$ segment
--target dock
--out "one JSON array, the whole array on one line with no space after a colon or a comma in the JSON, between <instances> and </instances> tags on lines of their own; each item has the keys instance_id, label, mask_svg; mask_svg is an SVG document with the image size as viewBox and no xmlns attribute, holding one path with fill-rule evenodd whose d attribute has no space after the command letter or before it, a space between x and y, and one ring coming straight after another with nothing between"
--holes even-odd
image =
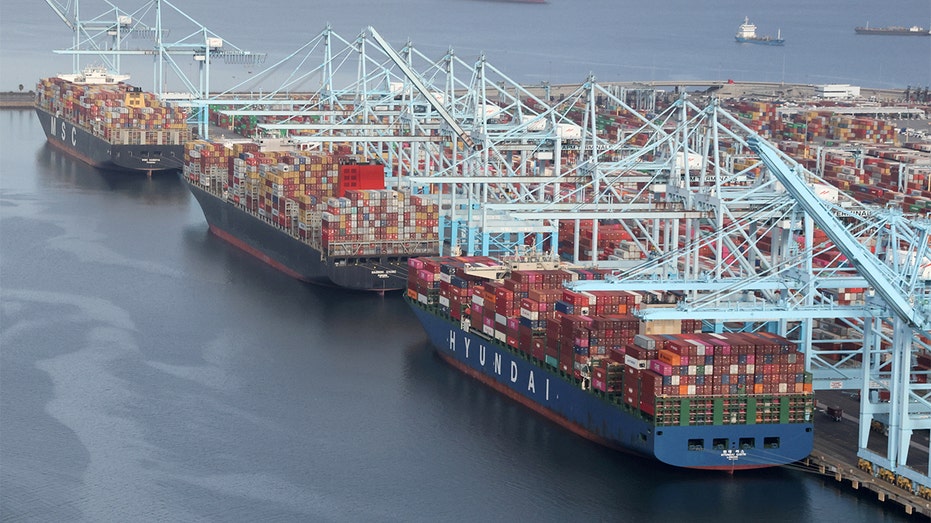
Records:
<instances>
[{"instance_id":1,"label":"dock","mask_svg":"<svg viewBox=\"0 0 931 523\"><path fill-rule=\"evenodd\" d=\"M30 109L34 106L35 94L33 91L23 92L16 92L10 91L8 92L0 92L0 109Z\"/></svg>"},{"instance_id":2,"label":"dock","mask_svg":"<svg viewBox=\"0 0 931 523\"><path fill-rule=\"evenodd\" d=\"M859 419L857 415L859 402L848 393L837 391L825 391L815 394L818 399L817 410L814 414L815 433L814 448L810 456L799 463L805 470L835 480L841 489L876 500L890 510L900 510L920 521L931 519L931 497L927 498L915 494L905 486L900 484L901 480L891 473L885 474L863 469L857 456ZM924 435L914 438L909 455L909 465L925 473L923 469L927 464L928 448L927 430ZM870 435L869 448L881 453L887 439L880 433L872 431ZM836 421L825 412L829 405L841 407L844 412L840 421Z\"/></svg>"}]
</instances>

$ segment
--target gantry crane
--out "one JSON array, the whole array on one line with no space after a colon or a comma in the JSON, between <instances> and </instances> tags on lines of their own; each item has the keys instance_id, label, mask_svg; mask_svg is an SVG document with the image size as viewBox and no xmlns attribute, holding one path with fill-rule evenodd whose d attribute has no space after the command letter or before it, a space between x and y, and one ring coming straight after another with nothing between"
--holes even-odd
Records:
<instances>
[{"instance_id":1,"label":"gantry crane","mask_svg":"<svg viewBox=\"0 0 931 523\"><path fill-rule=\"evenodd\" d=\"M74 72L79 74L82 56L91 56L103 62L110 72L117 73L121 70L121 56L149 56L153 58L153 92L160 98L192 106L195 120L200 134L206 134L206 101L211 97L210 82L211 64L215 60L238 64L261 64L267 55L243 50L224 40L166 0L152 0L133 11L124 11L107 0L103 1L108 7L103 14L86 19L82 17L80 0L71 0L64 5L56 0L45 1L74 33L72 46L55 53L72 55ZM164 13L167 9L172 15L172 22L178 26L185 25L190 32L177 40L169 40L170 31L164 27ZM198 65L197 79L189 78L180 60L184 56ZM130 37L152 39L151 45L143 48L131 47ZM179 82L181 91L168 90L168 71L175 72L173 78Z\"/></svg>"},{"instance_id":2,"label":"gantry crane","mask_svg":"<svg viewBox=\"0 0 931 523\"><path fill-rule=\"evenodd\" d=\"M840 194L824 198L825 184L713 105L701 110L690 110L707 118L685 119L669 136L681 136L681 151L695 151L701 162L670 175L668 201L676 201L688 209L711 213L695 219L691 227L665 222L662 231L685 231L685 237L673 238L655 256L604 282L577 282L575 290L611 289L680 290L685 298L676 308L643 309L640 313L645 320L690 318L704 320L721 329L722 317L734 322L749 322L794 338L806 352L806 363L815 376L815 390L837 388L858 390L861 398L858 456L909 480L914 488L931 486L927 473L906 467L911 436L914 430L931 428L931 388L911 373L915 352L928 349L929 331L931 222L907 216L896 210L864 207ZM835 342L856 342L857 348L844 351L815 349L820 337L816 321L831 318L849 322L848 338ZM745 149L757 156L742 170L724 169L718 153L707 154L720 145L716 132L727 133L731 149ZM885 455L869 448L869 432L872 420L880 416L887 425L889 437ZM838 304L831 290L865 287L867 298L860 303ZM752 184L732 184L740 175L755 171ZM889 390L890 401L879 401L875 389ZM826 356L842 353L842 361L829 362ZM713 137L708 144L695 139L699 136ZM814 240L816 229L826 238ZM718 118L729 125L718 126Z\"/></svg>"}]
</instances>

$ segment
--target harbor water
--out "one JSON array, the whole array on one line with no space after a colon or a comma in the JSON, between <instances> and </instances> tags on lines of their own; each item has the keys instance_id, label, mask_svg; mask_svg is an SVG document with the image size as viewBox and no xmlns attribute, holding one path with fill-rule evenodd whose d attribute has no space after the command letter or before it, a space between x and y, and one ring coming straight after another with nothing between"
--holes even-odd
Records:
<instances>
[{"instance_id":1,"label":"harbor water","mask_svg":"<svg viewBox=\"0 0 931 523\"><path fill-rule=\"evenodd\" d=\"M548 0L542 4L502 0L354 0L302 3L274 0L261 3L232 0L223 3L191 1L180 8L231 44L250 51L268 53L265 67L284 59L330 25L335 32L351 41L367 26L373 26L396 48L410 41L421 53L438 60L451 48L465 63L475 63L483 53L489 63L519 83L582 83L591 73L600 81L735 80L813 84L844 83L879 88L931 85L931 37L884 37L855 35L854 26L931 26L931 4L926 0L898 0L893 4L871 0L706 1L666 0L657 5L619 3L615 0ZM4 0L0 8L0 91L33 86L38 78L71 70L71 56L50 53L72 45L72 33L44 3L31 0ZM217 89L240 85L244 88L261 88L252 80L264 67L224 64L218 60L210 70L211 86ZM779 47L735 43L734 35L745 16L758 26L759 35L775 35L780 29L786 45ZM123 57L122 70L133 75L134 83L153 87L152 57ZM194 27L164 6L165 27L173 28L165 37L169 43L185 38ZM100 0L85 0L80 4L84 18L106 12ZM134 48L152 47L152 40L138 34L127 41ZM197 70L191 59L176 58L186 74L196 76ZM295 88L313 90L320 85L316 76ZM180 90L174 73L166 77L167 90ZM282 67L276 78L285 79L294 67ZM128 11L141 3L116 3ZM93 57L82 57L81 63L94 63Z\"/></svg>"},{"instance_id":2,"label":"harbor water","mask_svg":"<svg viewBox=\"0 0 931 523\"><path fill-rule=\"evenodd\" d=\"M212 236L196 203L178 176L130 176L96 170L48 146L33 111L4 110L0 112L0 521L542 521L841 521L853 523L910 521L901 512L794 467L729 474L680 470L605 449L572 434L450 368L433 354L422 329L399 295L354 294L300 284ZM890 87L931 84L931 38L855 37L855 25L929 24L930 6L923 0L897 2L902 18L891 17L886 4L867 1L699 3L671 0L659 11L602 0L551 0L543 5L481 0L348 1L323 5L273 1L261 5L235 1L184 6L191 15L241 47L282 57L329 24L348 36L371 24L397 46L410 37L418 48L439 55L451 45L471 60L484 50L491 62L520 82L578 82L591 72L603 81L726 78L813 83L835 82ZM32 89L37 78L70 70L70 59L50 53L69 44L70 33L44 3L10 0L0 5L0 90ZM732 35L745 15L765 33L783 29L785 48L736 45ZM151 63L125 60L137 84L150 87ZM254 71L239 65L216 73L217 82L235 83Z\"/></svg>"}]
</instances>

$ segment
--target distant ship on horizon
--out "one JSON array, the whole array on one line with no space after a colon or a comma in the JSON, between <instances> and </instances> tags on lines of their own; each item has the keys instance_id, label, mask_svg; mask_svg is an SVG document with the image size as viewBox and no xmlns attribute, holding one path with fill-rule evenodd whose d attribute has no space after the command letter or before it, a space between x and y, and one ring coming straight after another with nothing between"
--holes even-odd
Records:
<instances>
[{"instance_id":1,"label":"distant ship on horizon","mask_svg":"<svg viewBox=\"0 0 931 523\"><path fill-rule=\"evenodd\" d=\"M915 25L908 27L900 26L870 27L868 21L866 26L855 27L855 34L882 35L907 36L927 36L931 35L931 30Z\"/></svg>"},{"instance_id":2,"label":"distant ship on horizon","mask_svg":"<svg viewBox=\"0 0 931 523\"><path fill-rule=\"evenodd\" d=\"M784 40L781 36L781 29L777 30L777 34L775 38L768 35L759 37L756 33L757 26L749 22L749 18L745 17L744 23L740 25L734 39L739 43L750 43L766 45L780 46L784 45Z\"/></svg>"}]
</instances>

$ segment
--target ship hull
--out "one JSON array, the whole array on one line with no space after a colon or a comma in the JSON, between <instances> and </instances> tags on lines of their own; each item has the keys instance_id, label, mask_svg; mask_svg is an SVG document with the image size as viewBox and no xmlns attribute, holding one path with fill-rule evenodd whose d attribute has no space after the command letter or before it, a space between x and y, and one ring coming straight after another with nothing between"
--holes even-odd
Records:
<instances>
[{"instance_id":1,"label":"ship hull","mask_svg":"<svg viewBox=\"0 0 931 523\"><path fill-rule=\"evenodd\" d=\"M749 43L761 45L778 46L784 45L784 39L749 38L735 37L736 42L741 43Z\"/></svg>"},{"instance_id":2,"label":"ship hull","mask_svg":"<svg viewBox=\"0 0 931 523\"><path fill-rule=\"evenodd\" d=\"M449 364L558 424L583 437L610 448L634 454L678 467L727 471L762 468L792 463L808 456L813 448L813 427L812 423L691 426L655 426L650 420L620 406L604 396L582 389L575 381L564 378L556 370L475 333L463 331L459 324L438 315L408 297L410 305L425 329L437 353ZM776 438L779 448L765 448L764 438ZM703 450L689 450L697 439L704 442ZM712 443L721 440L727 441L726 447L713 450ZM739 442L754 441L753 448L740 447Z\"/></svg>"},{"instance_id":3,"label":"ship hull","mask_svg":"<svg viewBox=\"0 0 931 523\"><path fill-rule=\"evenodd\" d=\"M36 113L49 143L56 148L93 166L102 169L133 172L153 172L180 169L183 164L183 145L157 145L135 144L127 145L113 144L66 119L51 114L41 107L35 107Z\"/></svg>"},{"instance_id":4,"label":"ship hull","mask_svg":"<svg viewBox=\"0 0 931 523\"><path fill-rule=\"evenodd\" d=\"M863 29L857 28L855 30L856 34L871 35L907 36L931 36L931 32L925 31L893 30L883 30L879 29L875 30L871 29Z\"/></svg>"},{"instance_id":5,"label":"ship hull","mask_svg":"<svg viewBox=\"0 0 931 523\"><path fill-rule=\"evenodd\" d=\"M313 284L338 287L353 290L383 292L399 290L406 287L407 259L402 257L327 258L317 249L232 203L218 197L185 179L187 184L201 207L212 233L231 244L292 277Z\"/></svg>"}]
</instances>

